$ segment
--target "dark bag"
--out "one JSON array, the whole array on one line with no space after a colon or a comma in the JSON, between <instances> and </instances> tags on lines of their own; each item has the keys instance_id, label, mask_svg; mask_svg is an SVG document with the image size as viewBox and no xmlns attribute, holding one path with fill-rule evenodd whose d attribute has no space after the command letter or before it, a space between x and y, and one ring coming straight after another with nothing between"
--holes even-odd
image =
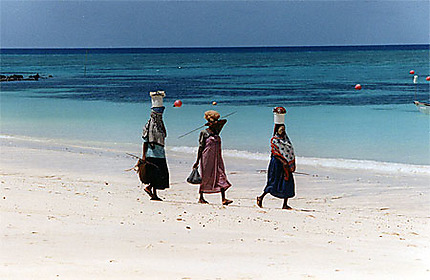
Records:
<instances>
[{"instance_id":1,"label":"dark bag","mask_svg":"<svg viewBox=\"0 0 430 280\"><path fill-rule=\"evenodd\" d=\"M148 162L141 159L139 159L136 165L137 169L137 173L141 182L144 184L149 184L148 167Z\"/></svg>"},{"instance_id":2,"label":"dark bag","mask_svg":"<svg viewBox=\"0 0 430 280\"><path fill-rule=\"evenodd\" d=\"M186 180L188 183L193 184L200 184L202 181L202 179L198 171L198 168L193 168L193 169L190 174Z\"/></svg>"}]
</instances>

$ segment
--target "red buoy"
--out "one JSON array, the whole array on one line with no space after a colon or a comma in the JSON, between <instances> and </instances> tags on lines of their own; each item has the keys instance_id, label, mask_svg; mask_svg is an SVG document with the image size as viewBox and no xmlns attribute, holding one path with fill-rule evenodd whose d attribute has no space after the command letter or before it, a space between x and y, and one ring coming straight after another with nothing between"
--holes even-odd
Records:
<instances>
[{"instance_id":1,"label":"red buoy","mask_svg":"<svg viewBox=\"0 0 430 280\"><path fill-rule=\"evenodd\" d=\"M361 90L362 88L363 87L359 84L356 84L355 89L357 90Z\"/></svg>"},{"instance_id":2,"label":"red buoy","mask_svg":"<svg viewBox=\"0 0 430 280\"><path fill-rule=\"evenodd\" d=\"M430 76L427 76L426 79L428 81L430 81Z\"/></svg>"},{"instance_id":3,"label":"red buoy","mask_svg":"<svg viewBox=\"0 0 430 280\"><path fill-rule=\"evenodd\" d=\"M414 73L415 75L415 71L414 70L410 70L409 74L413 75Z\"/></svg>"},{"instance_id":4,"label":"red buoy","mask_svg":"<svg viewBox=\"0 0 430 280\"><path fill-rule=\"evenodd\" d=\"M213 100L212 105L217 105L217 103L218 102L214 101Z\"/></svg>"},{"instance_id":5,"label":"red buoy","mask_svg":"<svg viewBox=\"0 0 430 280\"><path fill-rule=\"evenodd\" d=\"M173 107L181 107L182 105L182 101L180 100L176 100L174 103Z\"/></svg>"}]
</instances>

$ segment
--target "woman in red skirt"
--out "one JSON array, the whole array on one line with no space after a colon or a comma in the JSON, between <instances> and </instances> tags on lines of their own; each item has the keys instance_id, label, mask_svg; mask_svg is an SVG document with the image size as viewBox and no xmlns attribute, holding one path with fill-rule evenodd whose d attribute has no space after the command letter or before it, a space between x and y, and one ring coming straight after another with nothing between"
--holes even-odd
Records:
<instances>
[{"instance_id":1,"label":"woman in red skirt","mask_svg":"<svg viewBox=\"0 0 430 280\"><path fill-rule=\"evenodd\" d=\"M204 198L203 193L221 193L222 204L227 205L233 202L225 197L225 192L231 185L226 176L221 147L221 139L219 135L224 125L226 124L227 120L223 119L219 119L221 115L217 112L212 110L205 112L206 125L208 128L202 131L201 131L199 139L199 148L196 162L193 167L197 168L200 162L202 182L201 182L199 191L200 197L198 202L205 204L209 203Z\"/></svg>"}]
</instances>

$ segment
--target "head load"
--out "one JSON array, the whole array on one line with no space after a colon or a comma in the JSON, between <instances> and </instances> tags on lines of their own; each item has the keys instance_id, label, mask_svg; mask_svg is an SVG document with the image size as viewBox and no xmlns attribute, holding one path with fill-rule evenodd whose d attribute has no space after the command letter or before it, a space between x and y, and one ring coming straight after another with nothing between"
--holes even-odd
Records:
<instances>
[{"instance_id":1,"label":"head load","mask_svg":"<svg viewBox=\"0 0 430 280\"><path fill-rule=\"evenodd\" d=\"M274 117L274 124L284 124L285 122L286 109L283 107L277 107L273 109Z\"/></svg>"},{"instance_id":2,"label":"head load","mask_svg":"<svg viewBox=\"0 0 430 280\"><path fill-rule=\"evenodd\" d=\"M166 96L165 91L163 91L159 90L159 91L150 92L149 94L151 98L152 103L152 107L151 108L163 107L163 98Z\"/></svg>"},{"instance_id":3,"label":"head load","mask_svg":"<svg viewBox=\"0 0 430 280\"><path fill-rule=\"evenodd\" d=\"M211 110L205 112L204 117L206 120L207 121L206 125L209 125L218 121L220 117L220 115L217 111Z\"/></svg>"}]
</instances>

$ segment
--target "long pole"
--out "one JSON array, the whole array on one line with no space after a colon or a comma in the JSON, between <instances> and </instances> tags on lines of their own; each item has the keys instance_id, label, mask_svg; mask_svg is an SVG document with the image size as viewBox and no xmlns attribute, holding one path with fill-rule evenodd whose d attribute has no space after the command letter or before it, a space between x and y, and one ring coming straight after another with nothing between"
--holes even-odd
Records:
<instances>
[{"instance_id":1,"label":"long pole","mask_svg":"<svg viewBox=\"0 0 430 280\"><path fill-rule=\"evenodd\" d=\"M186 133L178 137L178 139L190 134L193 132L194 132L204 127L206 125L203 125ZM221 118L225 118L232 115L236 113L238 111L235 111L231 113L221 117Z\"/></svg>"}]
</instances>

